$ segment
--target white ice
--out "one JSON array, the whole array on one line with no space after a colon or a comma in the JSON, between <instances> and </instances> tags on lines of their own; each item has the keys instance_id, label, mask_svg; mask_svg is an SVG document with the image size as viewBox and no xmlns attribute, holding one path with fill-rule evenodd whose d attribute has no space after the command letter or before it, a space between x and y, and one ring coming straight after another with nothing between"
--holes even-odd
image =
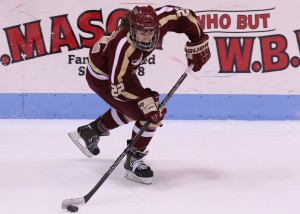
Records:
<instances>
[{"instance_id":1,"label":"white ice","mask_svg":"<svg viewBox=\"0 0 300 214\"><path fill-rule=\"evenodd\" d=\"M102 214L126 214L139 213L148 214L161 213L180 214L184 213L199 214L299 214L300 208L300 121L164 121L164 126L158 130L149 147L150 151L145 160L154 171L155 175L152 186L135 183L124 178L123 161L116 169L90 200L87 204L80 206L78 213L87 214L97 213ZM61 209L61 204L64 199L82 197L95 185L125 148L126 141L130 136L133 123L110 132L111 136L100 139L101 152L99 156L89 159L83 155L68 137L67 132L74 130L79 126L91 122L87 120L0 120L0 212L4 214L50 214L67 213Z\"/></svg>"}]
</instances>

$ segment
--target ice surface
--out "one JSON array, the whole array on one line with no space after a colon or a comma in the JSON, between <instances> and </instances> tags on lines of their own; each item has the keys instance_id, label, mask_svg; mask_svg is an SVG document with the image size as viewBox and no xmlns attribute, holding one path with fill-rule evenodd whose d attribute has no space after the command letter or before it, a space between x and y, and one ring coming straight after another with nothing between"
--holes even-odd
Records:
<instances>
[{"instance_id":1,"label":"ice surface","mask_svg":"<svg viewBox=\"0 0 300 214\"><path fill-rule=\"evenodd\" d=\"M146 157L146 161L154 171L155 175L152 186L135 183L124 178L123 161L116 169L86 205L79 206L79 213L88 214L96 213L103 214L126 214L139 213L148 214L161 213L180 214L184 213L199 214L299 214L300 182L300 121L164 121L164 126L158 130L149 147L150 153ZM75 130L78 126L91 122L86 120L0 120L0 195L1 213L8 214L48 214L67 213L61 209L61 203L64 199L82 197L94 186L125 148L126 140L130 137L133 124L129 124L111 132L111 136L100 139L101 154L91 159L84 156L68 137L67 132Z\"/></svg>"}]
</instances>

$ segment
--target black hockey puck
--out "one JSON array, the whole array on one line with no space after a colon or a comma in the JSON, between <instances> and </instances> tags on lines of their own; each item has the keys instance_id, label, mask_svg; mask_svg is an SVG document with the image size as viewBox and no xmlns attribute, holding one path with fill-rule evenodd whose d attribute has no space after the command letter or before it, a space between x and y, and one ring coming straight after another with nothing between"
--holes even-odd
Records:
<instances>
[{"instance_id":1,"label":"black hockey puck","mask_svg":"<svg viewBox=\"0 0 300 214\"><path fill-rule=\"evenodd\" d=\"M76 206L70 205L72 206L67 207L67 210L70 212L77 212L78 211L78 207Z\"/></svg>"}]
</instances>

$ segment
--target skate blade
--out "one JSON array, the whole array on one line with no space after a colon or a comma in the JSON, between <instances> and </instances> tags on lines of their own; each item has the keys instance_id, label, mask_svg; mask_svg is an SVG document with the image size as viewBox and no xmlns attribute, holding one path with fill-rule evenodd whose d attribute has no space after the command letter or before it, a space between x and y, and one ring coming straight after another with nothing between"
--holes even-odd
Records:
<instances>
[{"instance_id":1,"label":"skate blade","mask_svg":"<svg viewBox=\"0 0 300 214\"><path fill-rule=\"evenodd\" d=\"M83 145L82 143L81 145L80 139L82 139L76 131L74 132L69 132L68 134L70 138L75 144L87 157L92 158L93 156L93 154L84 146Z\"/></svg>"},{"instance_id":2,"label":"skate blade","mask_svg":"<svg viewBox=\"0 0 300 214\"><path fill-rule=\"evenodd\" d=\"M152 184L152 177L146 178L139 177L134 174L133 172L126 170L125 177L126 178L129 180L131 180L142 184L146 184L148 185Z\"/></svg>"}]
</instances>

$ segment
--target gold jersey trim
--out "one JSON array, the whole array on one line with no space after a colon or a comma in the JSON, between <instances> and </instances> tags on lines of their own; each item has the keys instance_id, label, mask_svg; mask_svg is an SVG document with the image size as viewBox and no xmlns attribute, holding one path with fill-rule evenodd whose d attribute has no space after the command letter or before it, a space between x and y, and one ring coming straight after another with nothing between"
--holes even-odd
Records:
<instances>
[{"instance_id":1,"label":"gold jersey trim","mask_svg":"<svg viewBox=\"0 0 300 214\"><path fill-rule=\"evenodd\" d=\"M88 62L90 66L94 72L100 75L103 75L108 77L108 74L107 74L94 65L89 55L88 57Z\"/></svg>"}]
</instances>

